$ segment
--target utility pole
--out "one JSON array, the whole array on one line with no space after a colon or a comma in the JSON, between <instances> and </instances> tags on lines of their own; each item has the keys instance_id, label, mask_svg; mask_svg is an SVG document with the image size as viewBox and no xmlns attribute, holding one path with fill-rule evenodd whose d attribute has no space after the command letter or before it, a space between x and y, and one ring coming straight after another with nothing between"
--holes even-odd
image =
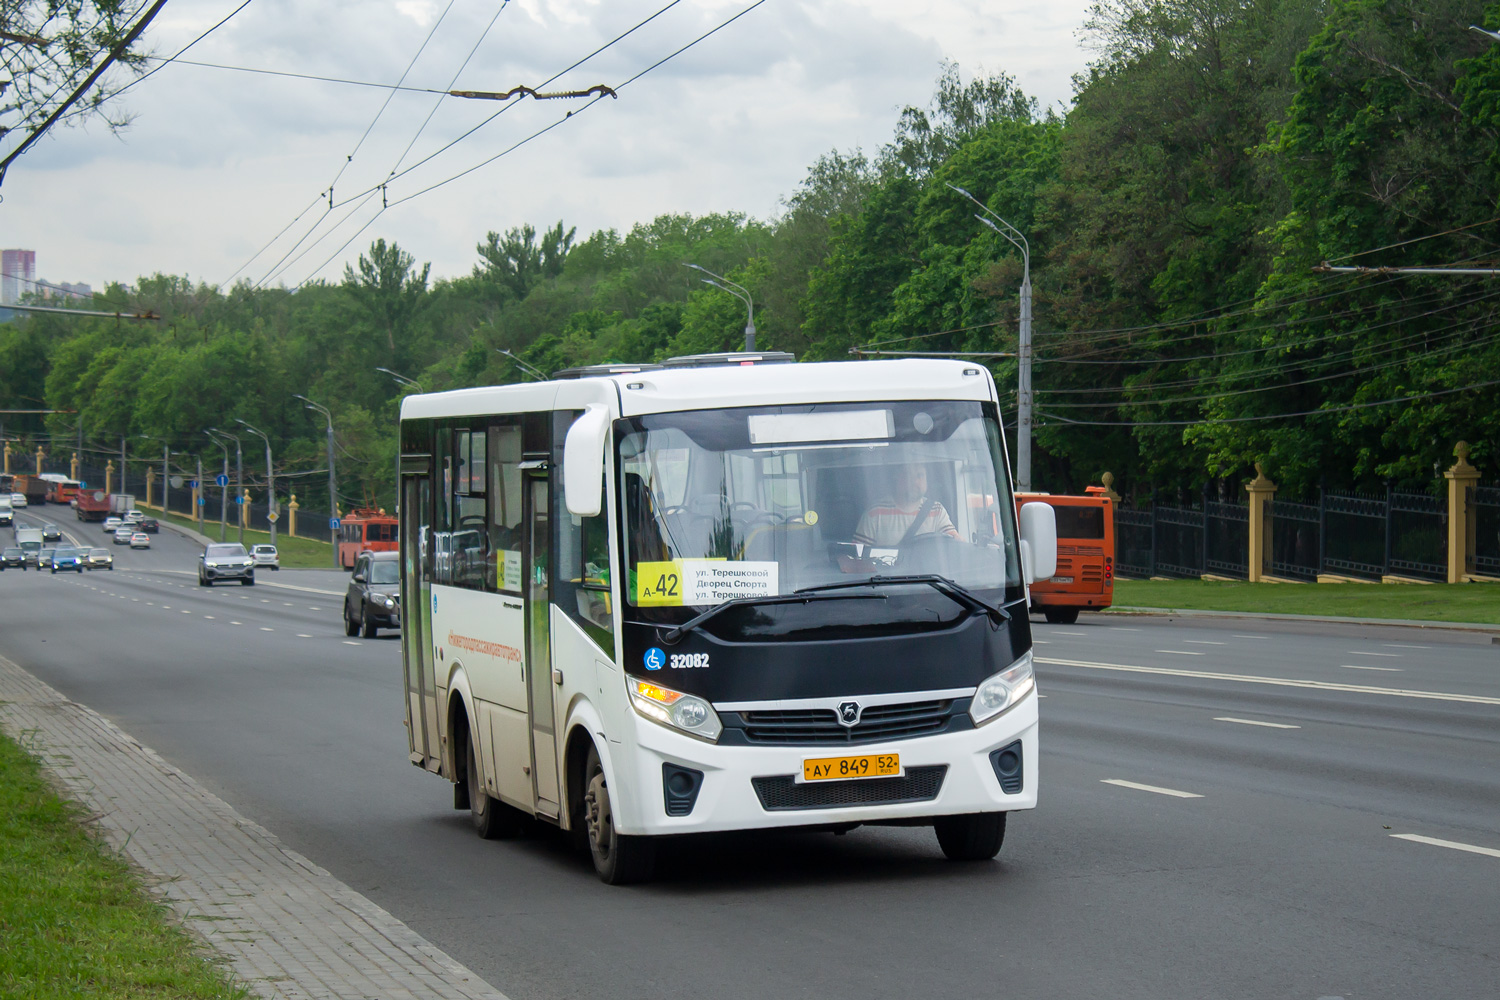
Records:
<instances>
[{"instance_id":1,"label":"utility pole","mask_svg":"<svg viewBox=\"0 0 1500 1000\"><path fill-rule=\"evenodd\" d=\"M127 491L126 485L127 481L126 474L126 437L121 436L121 466L120 493L124 495Z\"/></svg>"},{"instance_id":2,"label":"utility pole","mask_svg":"<svg viewBox=\"0 0 1500 1000\"><path fill-rule=\"evenodd\" d=\"M195 511L199 534L203 532L204 523L205 491L201 453L197 458L197 480L198 486L195 503Z\"/></svg>"},{"instance_id":3,"label":"utility pole","mask_svg":"<svg viewBox=\"0 0 1500 1000\"><path fill-rule=\"evenodd\" d=\"M212 433L234 441L235 447L236 475L234 485L236 490L242 492L243 476L242 451L240 439L237 435L215 428L209 428ZM223 524L227 516L227 496L228 484L221 493L221 542L225 540L225 531ZM243 545L244 539L244 517L239 517L238 522L238 542ZM227 447L221 443L221 447L225 447L225 461L224 474L227 480ZM238 502L242 502L244 497L240 496Z\"/></svg>"},{"instance_id":4,"label":"utility pole","mask_svg":"<svg viewBox=\"0 0 1500 1000\"><path fill-rule=\"evenodd\" d=\"M163 446L162 481L162 514L164 520L169 514L169 461L170 451L169 444L164 442Z\"/></svg>"},{"instance_id":5,"label":"utility pole","mask_svg":"<svg viewBox=\"0 0 1500 1000\"><path fill-rule=\"evenodd\" d=\"M338 529L333 527L333 521L338 517L337 486L335 468L335 438L331 412L326 408L299 394L294 394L294 398L302 399L306 408L315 410L323 414L327 422L327 456L329 481L328 485L330 501L329 512L329 527L332 556L335 567L339 567L338 540Z\"/></svg>"},{"instance_id":6,"label":"utility pole","mask_svg":"<svg viewBox=\"0 0 1500 1000\"><path fill-rule=\"evenodd\" d=\"M950 183L945 185L970 200L1001 225L976 215L976 219L1015 245L1023 254L1023 280L1020 292L1020 303L1018 359L1019 363L1017 425L1016 488L1018 492L1029 492L1031 488L1031 443L1033 420L1032 366L1033 360L1032 337L1032 290L1029 265L1029 242L1015 227L992 211L969 192Z\"/></svg>"},{"instance_id":7,"label":"utility pole","mask_svg":"<svg viewBox=\"0 0 1500 1000\"><path fill-rule=\"evenodd\" d=\"M236 418L236 422L241 424L249 432L262 438L265 446L267 473L268 503L268 518L270 541L272 545L276 545L278 512L274 488L274 474L272 460L272 454L268 436L241 419Z\"/></svg>"}]
</instances>

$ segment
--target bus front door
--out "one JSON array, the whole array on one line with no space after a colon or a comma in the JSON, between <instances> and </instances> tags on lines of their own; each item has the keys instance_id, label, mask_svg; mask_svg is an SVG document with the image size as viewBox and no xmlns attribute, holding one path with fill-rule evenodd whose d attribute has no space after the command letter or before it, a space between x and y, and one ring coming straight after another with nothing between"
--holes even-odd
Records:
<instances>
[{"instance_id":1,"label":"bus front door","mask_svg":"<svg viewBox=\"0 0 1500 1000\"><path fill-rule=\"evenodd\" d=\"M549 481L545 470L527 472L525 495L525 520L527 525L525 579L526 656L529 676L529 707L533 763L532 774L539 813L555 817L560 813L560 788L554 718L553 674L550 651L550 496Z\"/></svg>"}]
</instances>

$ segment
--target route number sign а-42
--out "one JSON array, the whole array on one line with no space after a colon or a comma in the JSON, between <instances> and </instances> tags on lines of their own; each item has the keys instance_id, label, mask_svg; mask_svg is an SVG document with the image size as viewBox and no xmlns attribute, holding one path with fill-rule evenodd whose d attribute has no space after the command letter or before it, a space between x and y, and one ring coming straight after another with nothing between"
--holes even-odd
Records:
<instances>
[{"instance_id":1,"label":"route number sign \u0430-42","mask_svg":"<svg viewBox=\"0 0 1500 1000\"><path fill-rule=\"evenodd\" d=\"M775 561L752 561L713 559L682 559L662 562L641 562L637 566L635 603L639 606L712 606L735 598L773 596L779 594L779 564Z\"/></svg>"},{"instance_id":2,"label":"route number sign \u0430-42","mask_svg":"<svg viewBox=\"0 0 1500 1000\"><path fill-rule=\"evenodd\" d=\"M803 781L844 780L867 778L899 776L901 772L899 754L874 754L869 755L807 759L803 761Z\"/></svg>"}]
</instances>

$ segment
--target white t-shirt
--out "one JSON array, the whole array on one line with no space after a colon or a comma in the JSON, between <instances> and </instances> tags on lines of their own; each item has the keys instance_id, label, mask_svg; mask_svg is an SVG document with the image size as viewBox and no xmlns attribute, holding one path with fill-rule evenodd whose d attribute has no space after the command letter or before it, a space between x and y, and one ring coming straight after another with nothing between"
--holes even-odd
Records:
<instances>
[{"instance_id":1,"label":"white t-shirt","mask_svg":"<svg viewBox=\"0 0 1500 1000\"><path fill-rule=\"evenodd\" d=\"M901 504L889 498L878 501L863 514L856 528L853 539L857 543L882 547L897 546L910 528L927 498L918 498L907 504ZM932 501L924 522L914 533L914 537L938 533L957 538L958 533L941 502Z\"/></svg>"}]
</instances>

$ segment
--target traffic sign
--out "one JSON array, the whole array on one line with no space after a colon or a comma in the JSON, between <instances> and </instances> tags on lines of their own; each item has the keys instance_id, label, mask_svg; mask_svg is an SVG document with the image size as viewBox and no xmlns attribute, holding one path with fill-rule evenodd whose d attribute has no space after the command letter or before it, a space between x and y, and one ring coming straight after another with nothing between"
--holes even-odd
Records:
<instances>
[{"instance_id":1,"label":"traffic sign","mask_svg":"<svg viewBox=\"0 0 1500 1000\"><path fill-rule=\"evenodd\" d=\"M329 525L330 529L336 530L340 528L341 522L339 518L329 518Z\"/></svg>"},{"instance_id":2,"label":"traffic sign","mask_svg":"<svg viewBox=\"0 0 1500 1000\"><path fill-rule=\"evenodd\" d=\"M178 489L182 488L184 480L180 475L172 475L169 480L170 484L173 489Z\"/></svg>"},{"instance_id":3,"label":"traffic sign","mask_svg":"<svg viewBox=\"0 0 1500 1000\"><path fill-rule=\"evenodd\" d=\"M244 504L244 498L241 496L235 496L234 501L237 505Z\"/></svg>"},{"instance_id":4,"label":"traffic sign","mask_svg":"<svg viewBox=\"0 0 1500 1000\"><path fill-rule=\"evenodd\" d=\"M216 477L215 481L216 485L222 488L227 486L229 482L227 475L221 474Z\"/></svg>"},{"instance_id":5,"label":"traffic sign","mask_svg":"<svg viewBox=\"0 0 1500 1000\"><path fill-rule=\"evenodd\" d=\"M200 495L197 502L199 507L206 506L206 498L201 496Z\"/></svg>"},{"instance_id":6,"label":"traffic sign","mask_svg":"<svg viewBox=\"0 0 1500 1000\"><path fill-rule=\"evenodd\" d=\"M199 488L199 481L195 479L194 480L190 480L188 484L190 489L194 489L195 490Z\"/></svg>"},{"instance_id":7,"label":"traffic sign","mask_svg":"<svg viewBox=\"0 0 1500 1000\"><path fill-rule=\"evenodd\" d=\"M279 516L276 511L268 512L267 517L268 522L273 524L277 522Z\"/></svg>"},{"instance_id":8,"label":"traffic sign","mask_svg":"<svg viewBox=\"0 0 1500 1000\"><path fill-rule=\"evenodd\" d=\"M82 490L87 488L86 482L80 480L79 485L79 489Z\"/></svg>"}]
</instances>

